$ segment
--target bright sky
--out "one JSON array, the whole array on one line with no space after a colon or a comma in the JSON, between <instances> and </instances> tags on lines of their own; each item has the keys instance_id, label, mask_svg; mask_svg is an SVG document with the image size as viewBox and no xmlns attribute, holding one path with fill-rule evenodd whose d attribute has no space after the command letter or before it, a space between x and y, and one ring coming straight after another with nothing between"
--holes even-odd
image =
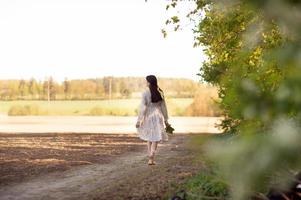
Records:
<instances>
[{"instance_id":1,"label":"bright sky","mask_svg":"<svg viewBox=\"0 0 301 200\"><path fill-rule=\"evenodd\" d=\"M197 74L204 58L200 48L193 48L193 35L191 30L192 26L188 25L186 29L176 33L172 32L164 39L161 33L165 21L172 13L165 10L167 2L163 0L150 0L146 3L142 0L0 0L0 79L22 78L27 79L32 78L43 79L47 76L53 76L55 80L62 81L65 77L69 79L80 78L93 78L111 75L116 76L142 76L153 74L163 77L182 77L198 80ZM181 12L187 10L191 6L191 2L185 0Z\"/></svg>"}]
</instances>

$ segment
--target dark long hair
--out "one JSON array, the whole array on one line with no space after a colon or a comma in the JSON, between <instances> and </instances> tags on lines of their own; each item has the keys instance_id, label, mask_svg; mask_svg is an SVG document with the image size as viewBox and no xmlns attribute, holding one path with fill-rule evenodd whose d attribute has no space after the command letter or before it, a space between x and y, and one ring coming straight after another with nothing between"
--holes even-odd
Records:
<instances>
[{"instance_id":1,"label":"dark long hair","mask_svg":"<svg viewBox=\"0 0 301 200\"><path fill-rule=\"evenodd\" d=\"M157 79L154 75L150 75L146 77L146 81L147 80L149 84L149 88L151 93L151 102L155 103L156 102L162 101L164 97L163 95L163 91L159 88L157 83Z\"/></svg>"}]
</instances>

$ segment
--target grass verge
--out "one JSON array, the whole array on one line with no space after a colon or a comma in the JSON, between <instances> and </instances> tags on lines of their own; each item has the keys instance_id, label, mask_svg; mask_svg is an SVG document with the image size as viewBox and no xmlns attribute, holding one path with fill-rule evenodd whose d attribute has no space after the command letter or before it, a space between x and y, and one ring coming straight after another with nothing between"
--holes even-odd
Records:
<instances>
[{"instance_id":1,"label":"grass verge","mask_svg":"<svg viewBox=\"0 0 301 200\"><path fill-rule=\"evenodd\" d=\"M212 136L196 135L190 138L191 140L189 145L191 149L192 148L194 153L196 153L195 162L201 161L203 165L202 169L194 175L187 179L183 184L179 184L175 183L171 186L170 191L166 195L164 199L169 200L173 197L178 196L186 200L226 200L229 196L228 187L223 178L219 172L218 168L215 163L214 163L207 158L204 149L204 144L209 140L221 139L217 136Z\"/></svg>"}]
</instances>

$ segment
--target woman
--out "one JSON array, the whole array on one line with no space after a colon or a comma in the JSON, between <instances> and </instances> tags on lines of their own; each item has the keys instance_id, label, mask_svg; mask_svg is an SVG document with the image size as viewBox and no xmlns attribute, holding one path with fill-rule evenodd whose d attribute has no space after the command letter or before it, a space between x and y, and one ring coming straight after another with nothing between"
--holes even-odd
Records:
<instances>
[{"instance_id":1,"label":"woman","mask_svg":"<svg viewBox=\"0 0 301 200\"><path fill-rule=\"evenodd\" d=\"M148 89L144 91L142 95L142 99L139 111L138 119L136 125L137 130L138 132L138 136L143 140L147 141L148 153L149 159L148 164L152 165L156 164L154 160L155 152L157 148L158 142L163 141L168 141L168 137L165 131L164 122L167 127L168 123L168 115L165 100L163 95L163 91L159 88L157 83L157 79L154 75L150 75L146 77Z\"/></svg>"}]
</instances>

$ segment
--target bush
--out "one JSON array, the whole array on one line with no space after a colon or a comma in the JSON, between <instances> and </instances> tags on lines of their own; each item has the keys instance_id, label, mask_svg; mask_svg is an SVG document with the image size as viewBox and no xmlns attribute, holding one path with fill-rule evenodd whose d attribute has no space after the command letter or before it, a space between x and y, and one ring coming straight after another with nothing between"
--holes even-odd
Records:
<instances>
[{"instance_id":1,"label":"bush","mask_svg":"<svg viewBox=\"0 0 301 200\"><path fill-rule=\"evenodd\" d=\"M207 57L202 65L200 73L203 80L218 87L220 100L219 104L224 116L221 126L224 132L236 134L234 141L217 143L208 145L208 153L212 154L212 159L217 161L226 178L231 192L231 199L236 200L247 199L254 194L265 192L269 187L273 186L275 177L281 177L277 188L284 190L288 184L287 178L301 170L300 146L301 102L301 69L300 65L301 45L301 25L300 14L301 6L300 1L289 1L285 0L273 1L236 0L222 1L212 1L196 0L197 9L192 12L196 18L195 45L204 47L203 51Z\"/></svg>"},{"instance_id":2,"label":"bush","mask_svg":"<svg viewBox=\"0 0 301 200\"><path fill-rule=\"evenodd\" d=\"M97 116L98 115L105 115L105 110L103 108L99 107L95 107L91 109L90 110L89 115Z\"/></svg>"},{"instance_id":3,"label":"bush","mask_svg":"<svg viewBox=\"0 0 301 200\"><path fill-rule=\"evenodd\" d=\"M185 115L190 116L220 116L221 114L215 101L217 101L218 98L217 89L212 87L203 87L196 92L193 102L187 109L185 113Z\"/></svg>"},{"instance_id":4,"label":"bush","mask_svg":"<svg viewBox=\"0 0 301 200\"><path fill-rule=\"evenodd\" d=\"M35 105L15 105L13 106L9 109L8 114L10 116L18 116L35 115L40 115L44 113L40 110L39 106Z\"/></svg>"},{"instance_id":5,"label":"bush","mask_svg":"<svg viewBox=\"0 0 301 200\"><path fill-rule=\"evenodd\" d=\"M134 110L132 114L129 110L124 109L120 109L116 108L113 109L101 107L96 106L98 107L92 107L94 108L90 109L89 115L96 116L110 115L115 116L126 116L135 115Z\"/></svg>"},{"instance_id":6,"label":"bush","mask_svg":"<svg viewBox=\"0 0 301 200\"><path fill-rule=\"evenodd\" d=\"M186 189L188 197L187 199L192 199L190 200L197 199L227 199L228 195L228 187L225 182L224 180L223 180L217 175L212 172L205 170L200 172L195 176L187 181L185 185L186 185Z\"/></svg>"},{"instance_id":7,"label":"bush","mask_svg":"<svg viewBox=\"0 0 301 200\"><path fill-rule=\"evenodd\" d=\"M217 162L213 162L209 156L208 158L207 148L207 144L215 142L228 140L233 137L222 135L208 135L198 134L190 137L188 145L191 151L195 152L194 163L202 166L200 170L196 174L189 178L183 183L177 186L168 193L167 192L168 197L176 195L181 196L185 193L187 200L210 200L208 199L223 200L230 199L229 193L231 188L230 188L221 172Z\"/></svg>"}]
</instances>

